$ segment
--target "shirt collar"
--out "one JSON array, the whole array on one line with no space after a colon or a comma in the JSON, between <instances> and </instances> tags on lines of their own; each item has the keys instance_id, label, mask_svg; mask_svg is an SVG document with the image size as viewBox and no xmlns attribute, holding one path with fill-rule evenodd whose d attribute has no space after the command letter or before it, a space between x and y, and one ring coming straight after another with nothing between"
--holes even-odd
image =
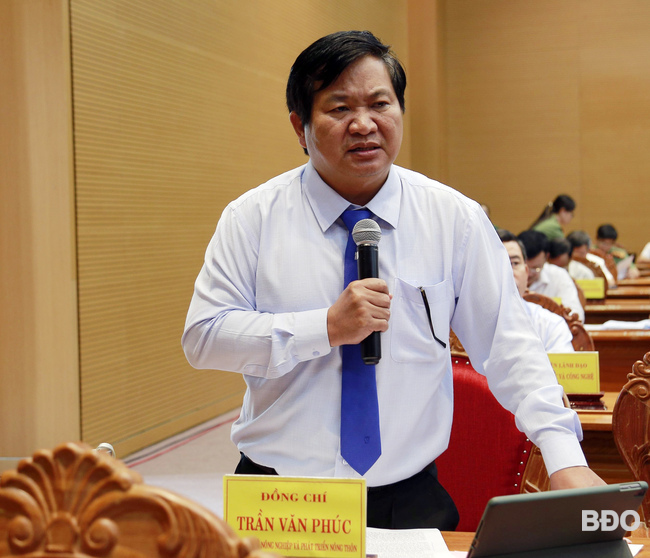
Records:
<instances>
[{"instance_id":1,"label":"shirt collar","mask_svg":"<svg viewBox=\"0 0 650 558\"><path fill-rule=\"evenodd\" d=\"M340 216L343 212L353 204L346 200L324 182L310 161L305 167L302 177L302 184L308 200L323 232L329 228ZM371 201L365 206L370 210L380 219L395 229L398 225L401 197L401 182L394 165L392 165L387 180Z\"/></svg>"}]
</instances>

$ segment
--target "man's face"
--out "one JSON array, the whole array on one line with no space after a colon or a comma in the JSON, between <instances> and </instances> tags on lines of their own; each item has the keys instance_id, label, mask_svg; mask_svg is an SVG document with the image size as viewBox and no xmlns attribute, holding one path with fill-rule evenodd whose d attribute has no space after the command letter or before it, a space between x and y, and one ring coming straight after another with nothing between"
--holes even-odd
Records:
<instances>
[{"instance_id":1,"label":"man's face","mask_svg":"<svg viewBox=\"0 0 650 558\"><path fill-rule=\"evenodd\" d=\"M611 250L614 245L615 241L612 239L597 239L596 242L597 247L607 253Z\"/></svg>"},{"instance_id":2,"label":"man's face","mask_svg":"<svg viewBox=\"0 0 650 558\"><path fill-rule=\"evenodd\" d=\"M312 163L323 180L343 197L354 203L364 205L376 194L386 180L391 165L399 153L403 132L403 121L401 109L386 66L381 60L372 56L365 56L347 67L333 84L315 93L310 124L303 126L297 114L291 113L290 118L302 146L308 150Z\"/></svg>"},{"instance_id":3,"label":"man's face","mask_svg":"<svg viewBox=\"0 0 650 558\"><path fill-rule=\"evenodd\" d=\"M538 279L541 272L542 268L545 263L547 259L547 253L541 251L537 256L528 259L529 274L528 281L529 286L534 283Z\"/></svg>"},{"instance_id":4,"label":"man's face","mask_svg":"<svg viewBox=\"0 0 650 558\"><path fill-rule=\"evenodd\" d=\"M572 256L575 257L586 258L588 253L589 253L589 248L587 244L580 246L573 247Z\"/></svg>"},{"instance_id":5,"label":"man's face","mask_svg":"<svg viewBox=\"0 0 650 558\"><path fill-rule=\"evenodd\" d=\"M516 241L503 242L508 253L513 270L513 274L519 293L523 297L527 289L528 281L528 267L524 259L521 248Z\"/></svg>"}]
</instances>

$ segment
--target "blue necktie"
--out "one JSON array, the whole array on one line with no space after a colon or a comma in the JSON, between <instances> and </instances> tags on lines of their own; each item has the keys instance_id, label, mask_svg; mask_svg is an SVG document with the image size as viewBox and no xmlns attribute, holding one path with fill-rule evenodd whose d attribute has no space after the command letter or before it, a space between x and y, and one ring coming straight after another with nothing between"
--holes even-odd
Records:
<instances>
[{"instance_id":1,"label":"blue necktie","mask_svg":"<svg viewBox=\"0 0 650 558\"><path fill-rule=\"evenodd\" d=\"M342 457L362 476L374 464L381 454L381 447L375 365L365 365L362 359L360 345L342 345L342 384L341 407L341 427L340 436ZM357 264L355 259L356 245L351 234L355 224L361 220L373 217L368 209L354 210L345 210L341 216L349 232L345 255L344 288L353 280L358 279Z\"/></svg>"}]
</instances>

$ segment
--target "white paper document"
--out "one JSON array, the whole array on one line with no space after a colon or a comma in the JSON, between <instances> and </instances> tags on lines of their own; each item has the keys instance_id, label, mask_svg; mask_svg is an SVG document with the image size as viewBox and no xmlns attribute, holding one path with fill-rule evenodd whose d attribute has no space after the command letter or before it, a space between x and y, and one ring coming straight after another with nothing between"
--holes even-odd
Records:
<instances>
[{"instance_id":1,"label":"white paper document","mask_svg":"<svg viewBox=\"0 0 650 558\"><path fill-rule=\"evenodd\" d=\"M650 319L643 319L636 321L628 321L608 320L601 324L584 324L585 330L590 331L624 330L646 330L650 329Z\"/></svg>"},{"instance_id":2,"label":"white paper document","mask_svg":"<svg viewBox=\"0 0 650 558\"><path fill-rule=\"evenodd\" d=\"M617 276L619 280L626 278L634 259L634 255L630 255L625 258L619 261L617 265L616 264L617 270Z\"/></svg>"},{"instance_id":3,"label":"white paper document","mask_svg":"<svg viewBox=\"0 0 650 558\"><path fill-rule=\"evenodd\" d=\"M372 528L368 527L366 531L366 555L382 558L448 558L455 555L449 551L440 531L436 529L415 529L393 530Z\"/></svg>"}]
</instances>

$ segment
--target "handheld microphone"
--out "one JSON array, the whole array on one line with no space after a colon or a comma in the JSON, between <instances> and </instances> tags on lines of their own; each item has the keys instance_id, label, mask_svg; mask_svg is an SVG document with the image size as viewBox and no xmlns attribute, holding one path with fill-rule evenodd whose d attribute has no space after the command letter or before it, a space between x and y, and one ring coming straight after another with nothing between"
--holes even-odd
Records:
<instances>
[{"instance_id":1,"label":"handheld microphone","mask_svg":"<svg viewBox=\"0 0 650 558\"><path fill-rule=\"evenodd\" d=\"M373 219L362 219L354 227L352 233L352 237L357 247L357 266L359 279L372 278L378 278L378 243L381 238L381 231L379 226ZM381 357L381 348L380 331L375 331L361 342L361 352L362 358L365 364L377 364Z\"/></svg>"}]
</instances>

